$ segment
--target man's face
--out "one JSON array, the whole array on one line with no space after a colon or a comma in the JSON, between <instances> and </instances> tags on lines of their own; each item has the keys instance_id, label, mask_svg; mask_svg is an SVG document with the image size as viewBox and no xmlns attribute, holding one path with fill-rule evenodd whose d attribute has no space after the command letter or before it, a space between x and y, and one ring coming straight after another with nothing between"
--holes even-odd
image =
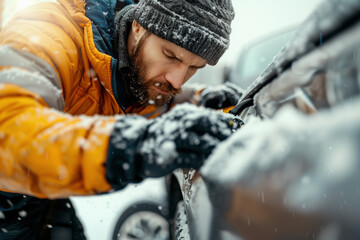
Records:
<instances>
[{"instance_id":1,"label":"man's face","mask_svg":"<svg viewBox=\"0 0 360 240\"><path fill-rule=\"evenodd\" d=\"M139 82L132 85L138 85L136 90L134 86L130 86L131 91L137 96L142 96L137 100L142 104L152 104L158 106L163 106L174 96L181 93L181 86L192 77L199 68L203 68L207 62L202 58L176 45L153 34L146 32L136 46L133 47L130 54Z\"/></svg>"}]
</instances>

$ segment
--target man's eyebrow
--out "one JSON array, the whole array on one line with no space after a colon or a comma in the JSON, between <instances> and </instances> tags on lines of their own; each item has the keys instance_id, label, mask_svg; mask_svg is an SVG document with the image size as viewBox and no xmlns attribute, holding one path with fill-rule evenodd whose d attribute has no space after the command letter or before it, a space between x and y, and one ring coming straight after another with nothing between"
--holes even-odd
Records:
<instances>
[{"instance_id":1,"label":"man's eyebrow","mask_svg":"<svg viewBox=\"0 0 360 240\"><path fill-rule=\"evenodd\" d=\"M164 48L164 53L167 55L169 55L177 60L177 61L182 62L183 62L183 60L178 58L174 52L170 49ZM208 64L206 63L204 64L199 66L195 65L191 65L191 67L199 69L203 68Z\"/></svg>"}]
</instances>

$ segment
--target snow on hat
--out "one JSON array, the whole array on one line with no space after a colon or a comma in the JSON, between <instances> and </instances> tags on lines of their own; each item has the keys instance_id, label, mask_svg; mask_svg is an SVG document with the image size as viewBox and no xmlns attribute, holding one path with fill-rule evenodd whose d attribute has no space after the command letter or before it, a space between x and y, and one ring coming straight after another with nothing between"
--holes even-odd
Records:
<instances>
[{"instance_id":1,"label":"snow on hat","mask_svg":"<svg viewBox=\"0 0 360 240\"><path fill-rule=\"evenodd\" d=\"M231 32L231 22L235 16L231 0L140 0L135 8L134 17L137 22L146 29L151 32L162 38L172 42L177 45L207 60L210 65L215 65L229 46L229 36Z\"/></svg>"}]
</instances>

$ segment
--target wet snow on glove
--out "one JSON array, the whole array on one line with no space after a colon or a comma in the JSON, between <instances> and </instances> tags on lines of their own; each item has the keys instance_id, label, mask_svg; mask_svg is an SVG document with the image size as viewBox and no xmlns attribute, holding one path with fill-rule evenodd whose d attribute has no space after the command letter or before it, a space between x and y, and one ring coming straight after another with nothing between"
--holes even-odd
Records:
<instances>
[{"instance_id":1,"label":"wet snow on glove","mask_svg":"<svg viewBox=\"0 0 360 240\"><path fill-rule=\"evenodd\" d=\"M232 116L217 112L201 108L189 104L185 104L175 108L170 112L151 123L147 131L147 136L141 144L138 153L145 162L144 169L145 176L150 176L163 175L163 171L168 173L177 168L199 168L202 164L204 159L209 155L219 142L231 135L232 131Z\"/></svg>"},{"instance_id":2,"label":"wet snow on glove","mask_svg":"<svg viewBox=\"0 0 360 240\"><path fill-rule=\"evenodd\" d=\"M152 120L148 120L139 116L128 116L119 119L115 126L115 128L110 140L107 163L107 177L109 181L113 186L118 187L127 183L140 181L146 177L160 177L171 173L174 169L181 168L193 168L198 169L216 146L221 141L230 136L234 127L237 127L233 122L233 116L228 114L194 106L190 104L185 104L177 106L169 112L158 118Z\"/></svg>"},{"instance_id":3,"label":"wet snow on glove","mask_svg":"<svg viewBox=\"0 0 360 240\"><path fill-rule=\"evenodd\" d=\"M219 109L228 107L233 106L237 104L242 95L243 91L241 88L234 84L230 83L226 83L215 87L209 87L204 89L201 94L198 105L201 106L214 109Z\"/></svg>"}]
</instances>

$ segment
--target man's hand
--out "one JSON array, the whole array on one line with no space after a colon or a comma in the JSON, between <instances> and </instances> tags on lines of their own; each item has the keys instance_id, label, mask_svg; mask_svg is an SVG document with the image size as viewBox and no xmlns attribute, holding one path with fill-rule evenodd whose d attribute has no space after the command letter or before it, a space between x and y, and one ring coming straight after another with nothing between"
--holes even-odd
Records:
<instances>
[{"instance_id":1,"label":"man's hand","mask_svg":"<svg viewBox=\"0 0 360 240\"><path fill-rule=\"evenodd\" d=\"M201 106L214 109L221 109L236 105L241 97L243 92L241 88L234 84L230 83L226 83L215 87L209 87L204 89L201 94L200 97L198 105Z\"/></svg>"},{"instance_id":2,"label":"man's hand","mask_svg":"<svg viewBox=\"0 0 360 240\"><path fill-rule=\"evenodd\" d=\"M225 139L231 135L233 129L238 127L231 115L226 114L188 104L183 105L174 107L174 109L160 117L153 120L147 120L139 116L129 116L119 119L110 140L107 164L107 177L110 183L116 188L124 187L128 182L137 182L147 177L159 177L167 175L177 168L191 168L198 169L203 163L220 141Z\"/></svg>"}]
</instances>

